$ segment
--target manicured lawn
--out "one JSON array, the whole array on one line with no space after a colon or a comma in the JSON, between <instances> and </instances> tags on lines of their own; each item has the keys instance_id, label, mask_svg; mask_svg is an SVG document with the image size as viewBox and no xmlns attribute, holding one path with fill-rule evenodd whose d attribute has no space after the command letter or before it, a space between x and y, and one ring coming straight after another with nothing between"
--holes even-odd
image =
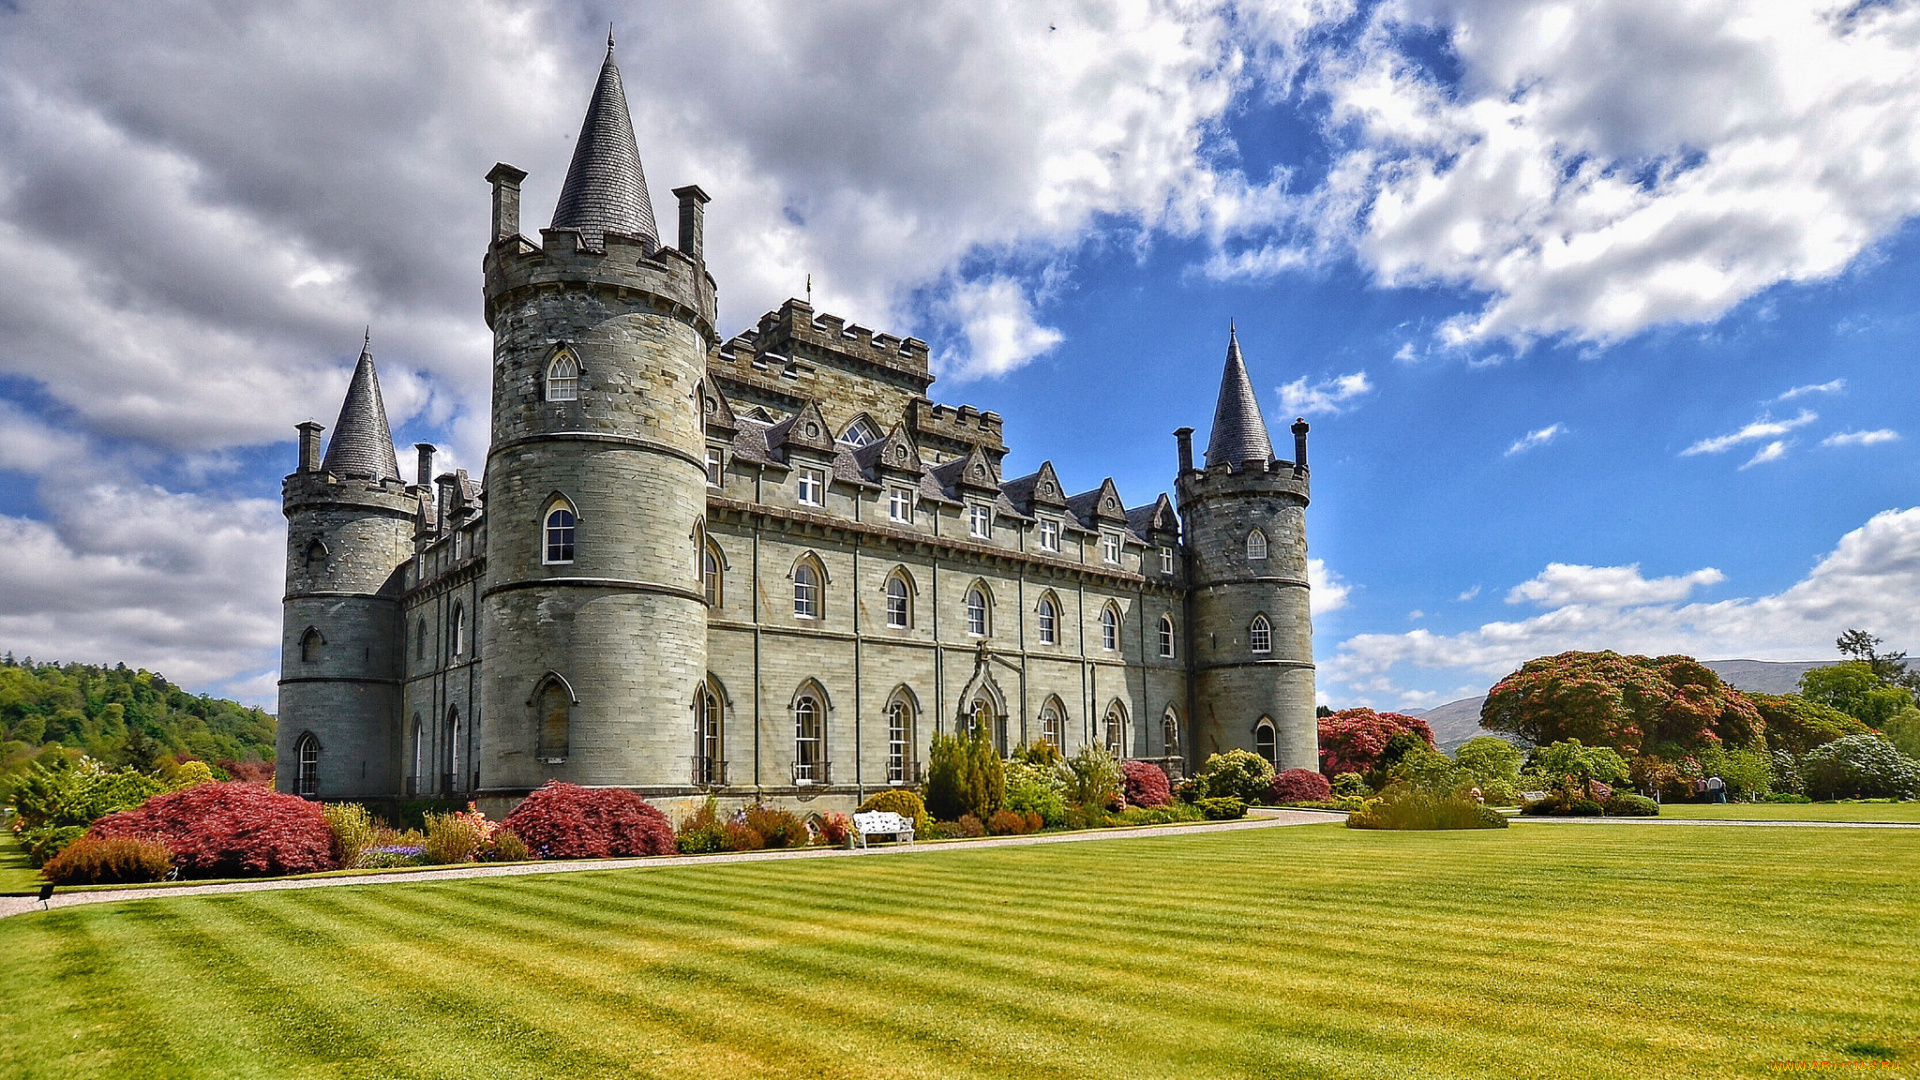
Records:
<instances>
[{"instance_id":1,"label":"manicured lawn","mask_svg":"<svg viewBox=\"0 0 1920 1080\"><path fill-rule=\"evenodd\" d=\"M1320 826L1028 847L244 894L84 907L0 920L0 1075L33 1077L939 1077L1676 1077L1780 1075L1768 1062L1920 1055L1920 831L1655 829L1519 824L1509 830L1442 834L1375 833Z\"/></svg>"},{"instance_id":2,"label":"manicured lawn","mask_svg":"<svg viewBox=\"0 0 1920 1080\"><path fill-rule=\"evenodd\" d=\"M1661 806L1661 816L1679 818L1762 820L1851 821L1920 822L1920 802L1909 801L1897 803L1876 803L1740 804L1708 804L1669 803Z\"/></svg>"},{"instance_id":3,"label":"manicured lawn","mask_svg":"<svg viewBox=\"0 0 1920 1080\"><path fill-rule=\"evenodd\" d=\"M26 849L4 822L0 822L0 895L37 892L43 882L38 872L30 866Z\"/></svg>"}]
</instances>

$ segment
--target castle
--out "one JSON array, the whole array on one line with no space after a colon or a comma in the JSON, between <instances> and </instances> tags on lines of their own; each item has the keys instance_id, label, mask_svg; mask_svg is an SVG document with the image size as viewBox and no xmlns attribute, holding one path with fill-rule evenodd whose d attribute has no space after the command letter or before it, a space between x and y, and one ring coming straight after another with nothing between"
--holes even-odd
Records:
<instances>
[{"instance_id":1,"label":"castle","mask_svg":"<svg viewBox=\"0 0 1920 1080\"><path fill-rule=\"evenodd\" d=\"M288 532L277 786L316 798L459 797L501 808L548 780L626 787L667 804L712 793L730 801L773 799L842 810L879 789L917 783L934 733L982 725L1003 751L1044 738L1069 755L1090 744L1181 773L1217 751L1248 748L1282 767L1318 767L1304 513L1309 498L1305 424L1294 423L1294 461L1277 460L1232 335L1204 464L1194 463L1190 428L1178 429L1177 495L1127 509L1111 480L1070 495L1050 464L1008 480L1000 416L931 401L927 344L870 331L791 300L728 340L715 331L715 283L703 264L704 191L678 187L678 245L661 245L611 41L550 226L537 243L520 234L520 169L492 168L492 239L484 260L484 315L494 334L491 441L482 485L460 471L433 475L434 446L420 444L413 483L401 477L370 349L363 350L323 457L320 424L299 424L299 467L283 483Z\"/></svg>"}]
</instances>

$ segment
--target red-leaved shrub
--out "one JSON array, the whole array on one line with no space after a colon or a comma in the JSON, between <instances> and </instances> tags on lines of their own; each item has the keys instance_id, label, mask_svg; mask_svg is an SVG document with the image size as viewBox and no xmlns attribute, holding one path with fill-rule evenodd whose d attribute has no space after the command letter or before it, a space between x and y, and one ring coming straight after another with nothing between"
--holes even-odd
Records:
<instances>
[{"instance_id":1,"label":"red-leaved shrub","mask_svg":"<svg viewBox=\"0 0 1920 1080\"><path fill-rule=\"evenodd\" d=\"M275 779L275 766L272 762L252 761L240 761L232 759L223 759L216 764L235 781L271 787Z\"/></svg>"},{"instance_id":2,"label":"red-leaved shrub","mask_svg":"<svg viewBox=\"0 0 1920 1080\"><path fill-rule=\"evenodd\" d=\"M1331 784L1325 776L1313 770L1293 768L1280 771L1275 775L1269 786L1268 799L1272 804L1327 800L1331 798Z\"/></svg>"},{"instance_id":3,"label":"red-leaved shrub","mask_svg":"<svg viewBox=\"0 0 1920 1080\"><path fill-rule=\"evenodd\" d=\"M106 839L84 836L58 854L41 869L41 875L56 885L116 884L161 881L171 868L173 856L164 845L154 841L132 838Z\"/></svg>"},{"instance_id":4,"label":"red-leaved shrub","mask_svg":"<svg viewBox=\"0 0 1920 1080\"><path fill-rule=\"evenodd\" d=\"M111 814L95 822L88 835L100 839L127 837L160 842L171 851L183 877L272 876L323 871L332 868L332 834L318 803L249 783L213 782L152 797L136 809Z\"/></svg>"},{"instance_id":5,"label":"red-leaved shrub","mask_svg":"<svg viewBox=\"0 0 1920 1080\"><path fill-rule=\"evenodd\" d=\"M539 858L570 858L617 857L673 854L678 850L671 821L632 792L621 788L590 788L558 781L550 781L532 793L502 822L502 826L521 839L530 853Z\"/></svg>"},{"instance_id":6,"label":"red-leaved shrub","mask_svg":"<svg viewBox=\"0 0 1920 1080\"><path fill-rule=\"evenodd\" d=\"M1009 810L1004 809L993 812L986 824L987 831L994 835L1017 835L1030 831L1027 826L1027 818L1023 815Z\"/></svg>"},{"instance_id":7,"label":"red-leaved shrub","mask_svg":"<svg viewBox=\"0 0 1920 1080\"><path fill-rule=\"evenodd\" d=\"M851 822L847 815L835 812L820 814L814 825L817 835L817 842L829 846L838 847L845 846L851 834Z\"/></svg>"},{"instance_id":8,"label":"red-leaved shrub","mask_svg":"<svg viewBox=\"0 0 1920 1080\"><path fill-rule=\"evenodd\" d=\"M1158 766L1145 761L1129 760L1121 764L1124 780L1124 797L1127 805L1143 807L1154 807L1164 805L1171 800L1171 791L1166 773Z\"/></svg>"},{"instance_id":9,"label":"red-leaved shrub","mask_svg":"<svg viewBox=\"0 0 1920 1080\"><path fill-rule=\"evenodd\" d=\"M961 836L969 838L978 838L986 835L986 828L979 818L971 814L964 814L954 824L955 831Z\"/></svg>"},{"instance_id":10,"label":"red-leaved shrub","mask_svg":"<svg viewBox=\"0 0 1920 1080\"><path fill-rule=\"evenodd\" d=\"M1390 739L1397 734L1406 733L1418 737L1429 750L1435 748L1431 728L1423 719L1393 712L1376 713L1369 708L1354 708L1340 711L1318 719L1318 730L1321 772L1330 776L1346 772L1365 773L1375 768Z\"/></svg>"}]
</instances>

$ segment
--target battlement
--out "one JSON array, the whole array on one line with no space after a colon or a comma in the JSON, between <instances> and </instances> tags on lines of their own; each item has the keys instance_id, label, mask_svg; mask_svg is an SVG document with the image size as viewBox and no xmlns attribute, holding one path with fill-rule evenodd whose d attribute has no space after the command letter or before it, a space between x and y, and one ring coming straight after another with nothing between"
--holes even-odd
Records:
<instances>
[{"instance_id":1,"label":"battlement","mask_svg":"<svg viewBox=\"0 0 1920 1080\"><path fill-rule=\"evenodd\" d=\"M1274 458L1263 469L1253 465L1234 466L1222 463L1205 469L1191 469L1178 477L1177 487L1183 506L1194 499L1218 495L1247 494L1279 494L1297 497L1304 506L1310 501L1310 475L1304 466L1296 467L1295 463Z\"/></svg>"},{"instance_id":2,"label":"battlement","mask_svg":"<svg viewBox=\"0 0 1920 1080\"><path fill-rule=\"evenodd\" d=\"M995 412L978 410L969 404L955 407L920 399L910 406L910 422L917 438L923 441L930 437L967 445L977 445L997 455L1004 455L1006 449L1003 439L1003 425L1001 416Z\"/></svg>"},{"instance_id":3,"label":"battlement","mask_svg":"<svg viewBox=\"0 0 1920 1080\"><path fill-rule=\"evenodd\" d=\"M283 509L287 513L308 509L354 507L397 514L411 519L416 512L422 492L420 488L396 480L372 481L356 478L342 478L325 471L302 471L287 475L283 481Z\"/></svg>"},{"instance_id":4,"label":"battlement","mask_svg":"<svg viewBox=\"0 0 1920 1080\"><path fill-rule=\"evenodd\" d=\"M744 345L756 354L803 356L811 348L859 361L914 379L922 391L934 381L929 372L928 348L925 342L913 337L902 338L874 331L831 314L815 314L810 304L797 299L789 299L776 311L763 315L751 335L741 335L729 343L738 351Z\"/></svg>"},{"instance_id":5,"label":"battlement","mask_svg":"<svg viewBox=\"0 0 1920 1080\"><path fill-rule=\"evenodd\" d=\"M591 285L650 296L661 307L696 325L711 340L715 339L715 282L698 260L674 248L656 246L646 238L607 233L598 249L584 242L580 229L543 229L539 246L517 233L495 241L485 258L485 316L490 328L502 303L526 290L547 287Z\"/></svg>"}]
</instances>

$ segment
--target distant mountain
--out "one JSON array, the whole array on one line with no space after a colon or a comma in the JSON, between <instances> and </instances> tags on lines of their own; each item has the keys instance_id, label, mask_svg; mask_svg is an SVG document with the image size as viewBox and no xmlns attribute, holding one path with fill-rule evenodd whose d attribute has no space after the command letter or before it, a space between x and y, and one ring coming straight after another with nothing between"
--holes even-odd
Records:
<instances>
[{"instance_id":1,"label":"distant mountain","mask_svg":"<svg viewBox=\"0 0 1920 1080\"><path fill-rule=\"evenodd\" d=\"M1802 675L1809 670L1830 665L1836 661L1781 662L1733 659L1703 662L1731 686L1744 691L1776 694L1794 691ZM1426 720L1433 732L1436 745L1449 753L1471 738L1489 733L1479 728L1479 718L1486 694L1457 700L1427 710L1405 709L1397 711Z\"/></svg>"}]
</instances>

